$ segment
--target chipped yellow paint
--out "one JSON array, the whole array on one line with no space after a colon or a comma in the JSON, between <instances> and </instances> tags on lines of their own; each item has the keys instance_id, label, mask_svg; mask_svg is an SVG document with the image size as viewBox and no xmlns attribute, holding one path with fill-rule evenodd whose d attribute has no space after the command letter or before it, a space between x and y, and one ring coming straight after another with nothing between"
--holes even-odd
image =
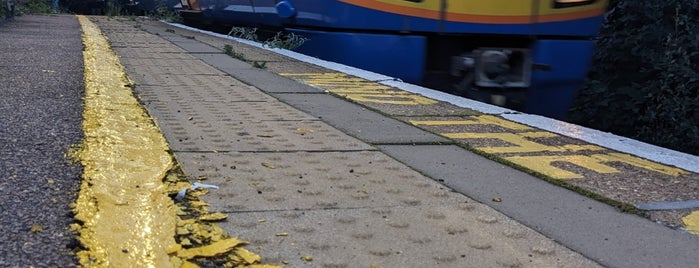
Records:
<instances>
[{"instance_id":1,"label":"chipped yellow paint","mask_svg":"<svg viewBox=\"0 0 699 268\"><path fill-rule=\"evenodd\" d=\"M235 251L236 255L240 257L244 263L255 263L260 262L261 258L258 254L253 253L246 249L241 247L239 247L235 249Z\"/></svg>"},{"instance_id":2,"label":"chipped yellow paint","mask_svg":"<svg viewBox=\"0 0 699 268\"><path fill-rule=\"evenodd\" d=\"M239 245L246 244L249 242L242 241L235 238L231 238L213 243L211 245L195 248L179 250L178 256L184 259L191 259L197 257L211 257L219 255L227 252L233 249Z\"/></svg>"},{"instance_id":3,"label":"chipped yellow paint","mask_svg":"<svg viewBox=\"0 0 699 268\"><path fill-rule=\"evenodd\" d=\"M295 79L318 88L324 89L328 92L341 96L360 103L375 103L395 105L430 105L437 104L438 101L415 94L395 89L391 87L367 80L340 73L301 73L299 74L285 73L280 74Z\"/></svg>"},{"instance_id":4,"label":"chipped yellow paint","mask_svg":"<svg viewBox=\"0 0 699 268\"><path fill-rule=\"evenodd\" d=\"M687 216L683 218L682 219L683 224L685 225L685 229L690 233L694 235L699 235L699 211L693 211Z\"/></svg>"},{"instance_id":5,"label":"chipped yellow paint","mask_svg":"<svg viewBox=\"0 0 699 268\"><path fill-rule=\"evenodd\" d=\"M198 218L199 220L204 221L221 221L227 219L228 215L223 213L217 212L216 213L212 213L203 215Z\"/></svg>"},{"instance_id":6,"label":"chipped yellow paint","mask_svg":"<svg viewBox=\"0 0 699 268\"><path fill-rule=\"evenodd\" d=\"M139 104L128 87L129 82L117 57L111 50L107 41L98 28L84 16L78 16L83 32L85 72L85 95L83 128L86 138L76 156L84 165L83 180L75 207L75 218L82 224L73 226L81 233L79 239L85 249L77 253L80 264L85 267L172 267L167 251L177 244L174 239L176 222L173 200L168 197L162 180L173 165L165 139Z\"/></svg>"}]
</instances>

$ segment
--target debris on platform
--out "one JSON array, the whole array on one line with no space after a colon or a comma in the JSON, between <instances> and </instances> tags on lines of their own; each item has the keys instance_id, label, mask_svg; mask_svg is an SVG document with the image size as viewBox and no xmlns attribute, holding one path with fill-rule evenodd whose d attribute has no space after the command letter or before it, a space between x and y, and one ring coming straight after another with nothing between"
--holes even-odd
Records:
<instances>
[{"instance_id":1,"label":"debris on platform","mask_svg":"<svg viewBox=\"0 0 699 268\"><path fill-rule=\"evenodd\" d=\"M197 182L193 183L191 187L186 187L179 191L175 198L176 201L182 201L184 198L188 190L193 191L199 188L206 189L219 189L219 187L215 185L207 184L205 184Z\"/></svg>"},{"instance_id":2,"label":"debris on platform","mask_svg":"<svg viewBox=\"0 0 699 268\"><path fill-rule=\"evenodd\" d=\"M179 218L177 222L176 233L176 240L179 246L168 250L174 265L181 267L199 267L212 262L223 267L248 267L269 268L280 267L275 265L259 264L261 260L260 256L244 248L249 242L230 237L226 232L214 222L227 220L227 214L219 212L210 213L206 202L199 200L199 197L209 189L218 189L217 186L195 182L190 185L188 179L179 169L175 169L165 179L171 195L177 194L174 199L178 200L176 204Z\"/></svg>"}]
</instances>

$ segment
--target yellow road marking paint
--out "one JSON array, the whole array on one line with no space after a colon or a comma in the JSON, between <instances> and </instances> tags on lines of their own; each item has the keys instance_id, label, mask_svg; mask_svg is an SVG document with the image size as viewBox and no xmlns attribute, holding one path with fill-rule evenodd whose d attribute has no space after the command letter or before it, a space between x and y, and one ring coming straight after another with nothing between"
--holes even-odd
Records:
<instances>
[{"instance_id":1,"label":"yellow road marking paint","mask_svg":"<svg viewBox=\"0 0 699 268\"><path fill-rule=\"evenodd\" d=\"M436 104L437 102L431 99L423 97L419 95L413 94L338 94L340 95L357 102L364 102L384 104L401 105L427 105Z\"/></svg>"},{"instance_id":2,"label":"yellow road marking paint","mask_svg":"<svg viewBox=\"0 0 699 268\"><path fill-rule=\"evenodd\" d=\"M473 116L466 120L427 120L423 121L417 120L409 121L415 126L448 126L471 125L493 125L516 131L527 131L511 133L503 132L487 133L460 132L454 133L440 133L440 135L454 139L494 139L506 142L511 146L488 147L484 146L475 148L484 152L495 154L562 152L571 153L582 151L603 151L607 149L598 146L589 144L585 145L567 144L560 146L553 146L542 144L529 139L532 138L554 138L560 136L551 132L537 131L530 127L512 122L495 116L485 115L481 116ZM618 170L608 166L603 163L619 162L668 175L677 176L689 173L684 170L668 166L626 154L618 153L599 153L590 156L582 155L546 156L517 156L505 157L506 160L553 178L562 179L574 179L584 178L584 176L552 166L552 162L567 162L603 174L618 173Z\"/></svg>"},{"instance_id":3,"label":"yellow road marking paint","mask_svg":"<svg viewBox=\"0 0 699 268\"><path fill-rule=\"evenodd\" d=\"M505 159L519 165L556 179L580 179L585 178L581 175L555 167L551 165L554 162L566 162L595 171L596 172L605 174L618 173L620 171L616 169L603 164L597 159L583 155L569 155L565 156L521 156L505 157Z\"/></svg>"},{"instance_id":4,"label":"yellow road marking paint","mask_svg":"<svg viewBox=\"0 0 699 268\"><path fill-rule=\"evenodd\" d=\"M85 139L77 156L84 166L83 181L75 208L76 218L83 224L76 228L80 233L79 239L86 249L77 253L81 266L92 267L172 267L166 250L177 245L174 239L176 222L173 201L167 196L166 188L161 181L173 165L165 139L125 85L129 84L117 57L110 49L107 41L98 28L84 16L78 16L83 32L85 72L85 105L83 127Z\"/></svg>"},{"instance_id":5,"label":"yellow road marking paint","mask_svg":"<svg viewBox=\"0 0 699 268\"><path fill-rule=\"evenodd\" d=\"M511 146L491 147L475 147L487 153L521 153L544 152L572 152L586 150L591 150L600 151L605 149L603 148L592 145L576 145L552 146L546 145L529 140L526 138L554 138L559 136L553 133L547 132L504 133L477 133L464 132L460 133L442 133L443 136L455 139L496 139L504 141L512 145Z\"/></svg>"},{"instance_id":6,"label":"yellow road marking paint","mask_svg":"<svg viewBox=\"0 0 699 268\"><path fill-rule=\"evenodd\" d=\"M534 128L521 124L517 123L498 117L490 115L483 115L481 116L477 116L469 117L470 120L463 120L427 121L411 120L410 122L414 125L438 126L443 125L491 125L503 127L507 129L516 130L531 130Z\"/></svg>"},{"instance_id":7,"label":"yellow road marking paint","mask_svg":"<svg viewBox=\"0 0 699 268\"><path fill-rule=\"evenodd\" d=\"M541 138L555 138L561 136L551 132L543 131L496 116L490 115L480 115L461 120L411 120L410 123L417 126L435 126L486 125L500 127L514 132L494 132L478 133L470 132L448 133L440 133L440 135L454 139L496 139L510 144L510 146L484 146L475 148L484 152L494 154L509 154L564 153L564 156L509 156L504 158L514 163L553 178L562 179L584 178L584 176L552 166L553 162L567 162L603 174L619 173L620 171L604 163L621 162L645 169L673 176L678 176L689 172L625 154L617 153L601 153L605 148L590 144L581 145L575 144L567 144L556 146L542 144L530 139ZM361 103L375 103L397 105L431 105L439 102L419 95L402 91L364 79L353 77L343 73L280 73L282 75L325 90L329 92L352 100ZM601 152L591 156L579 154L574 154L582 151L594 151Z\"/></svg>"},{"instance_id":8,"label":"yellow road marking paint","mask_svg":"<svg viewBox=\"0 0 699 268\"><path fill-rule=\"evenodd\" d=\"M415 94L399 90L367 80L340 73L301 73L297 74L287 73L282 73L282 75L295 79L312 86L324 89L331 93L335 94L360 103L374 103L396 105L428 105L437 104L438 101Z\"/></svg>"},{"instance_id":9,"label":"yellow road marking paint","mask_svg":"<svg viewBox=\"0 0 699 268\"><path fill-rule=\"evenodd\" d=\"M679 176L685 174L689 174L688 172L681 169L664 165L644 159L630 155L621 153L610 153L606 154L598 154L591 156L603 162L620 162L632 165L638 167L673 176Z\"/></svg>"},{"instance_id":10,"label":"yellow road marking paint","mask_svg":"<svg viewBox=\"0 0 699 268\"><path fill-rule=\"evenodd\" d=\"M683 224L685 225L685 229L690 233L694 235L699 235L699 211L694 211L682 219Z\"/></svg>"}]
</instances>

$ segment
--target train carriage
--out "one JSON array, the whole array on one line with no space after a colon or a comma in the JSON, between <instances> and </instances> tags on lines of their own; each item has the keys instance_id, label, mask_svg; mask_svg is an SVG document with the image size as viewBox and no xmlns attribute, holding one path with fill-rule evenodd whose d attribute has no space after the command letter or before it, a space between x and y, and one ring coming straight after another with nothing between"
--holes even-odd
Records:
<instances>
[{"instance_id":1,"label":"train carriage","mask_svg":"<svg viewBox=\"0 0 699 268\"><path fill-rule=\"evenodd\" d=\"M184 18L205 18L208 22L216 24L280 29L307 37L308 41L296 50L305 54L358 67L399 78L408 82L457 93L475 99L550 117L562 118L585 79L594 47L593 39L603 20L608 0L283 0L181 0Z\"/></svg>"}]
</instances>

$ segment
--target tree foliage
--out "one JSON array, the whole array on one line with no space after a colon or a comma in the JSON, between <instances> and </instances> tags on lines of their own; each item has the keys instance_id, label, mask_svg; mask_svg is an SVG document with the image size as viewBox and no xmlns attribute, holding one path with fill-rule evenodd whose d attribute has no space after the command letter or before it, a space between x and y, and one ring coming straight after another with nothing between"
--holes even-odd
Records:
<instances>
[{"instance_id":1,"label":"tree foliage","mask_svg":"<svg viewBox=\"0 0 699 268\"><path fill-rule=\"evenodd\" d=\"M574 122L598 129L641 140L664 147L699 155L699 22L699 0L645 0L625 1L614 1L597 43L597 49L588 83L581 93L571 111L570 119Z\"/></svg>"}]
</instances>

